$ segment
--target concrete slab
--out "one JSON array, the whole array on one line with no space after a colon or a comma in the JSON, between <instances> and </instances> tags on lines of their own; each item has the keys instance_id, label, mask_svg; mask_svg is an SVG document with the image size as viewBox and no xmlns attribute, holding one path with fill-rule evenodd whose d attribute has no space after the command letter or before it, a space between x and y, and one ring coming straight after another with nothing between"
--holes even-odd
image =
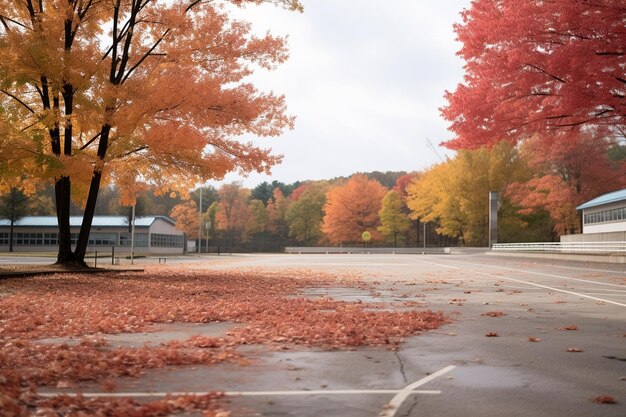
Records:
<instances>
[{"instance_id":1,"label":"concrete slab","mask_svg":"<svg viewBox=\"0 0 626 417\"><path fill-rule=\"evenodd\" d=\"M116 393L232 391L291 391L310 395L287 395L233 396L224 400L233 417L262 416L375 416L389 411L387 405L398 391L410 384L451 365L457 367L420 388L442 392L434 395L411 393L402 404L394 416L448 416L471 415L492 417L513 416L626 416L626 308L620 306L626 295L626 272L619 264L594 265L568 262L515 260L471 254L440 257L397 255L304 255L234 256L226 261L195 262L194 268L290 270L308 268L325 272L359 274L377 289L373 292L341 288L311 289L308 297L331 296L340 299L386 302L404 309L400 300L411 300L436 311L444 311L454 318L453 324L410 338L396 351L363 347L350 351L322 351L291 347L244 346L238 350L251 361L246 365L223 363L212 366L181 367L152 370L139 378L115 379ZM611 395L618 404L596 404L590 400L601 395ZM102 392L98 384L84 384L79 388L84 392ZM323 394L320 390L349 390L352 394ZM388 390L384 393L357 393L364 390ZM165 332L171 335L186 331L173 328ZM573 347L580 352L567 351Z\"/></svg>"}]
</instances>

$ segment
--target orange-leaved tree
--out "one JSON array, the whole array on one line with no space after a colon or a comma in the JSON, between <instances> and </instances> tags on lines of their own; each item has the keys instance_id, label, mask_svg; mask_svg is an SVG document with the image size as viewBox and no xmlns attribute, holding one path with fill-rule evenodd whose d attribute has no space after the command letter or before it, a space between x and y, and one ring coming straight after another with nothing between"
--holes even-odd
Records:
<instances>
[{"instance_id":1,"label":"orange-leaved tree","mask_svg":"<svg viewBox=\"0 0 626 417\"><path fill-rule=\"evenodd\" d=\"M24 0L0 2L0 186L3 190L14 185L30 191L34 183L54 182L59 233L58 263L83 265L96 202L101 183L117 183L126 204L132 204L138 184L147 182L162 192L174 190L183 193L201 180L221 178L229 171L266 171L280 160L269 151L236 139L245 134L272 136L293 125L293 119L286 115L284 97L258 91L246 79L254 68L272 69L288 57L284 39L268 35L259 38L251 34L249 23L231 20L221 3L243 4L264 2L260 0L189 1L185 0L122 0L100 1L66 0ZM69 211L71 198L84 203L84 215L75 250L71 249ZM302 9L297 0L273 0L290 9Z\"/></svg>"},{"instance_id":2,"label":"orange-leaved tree","mask_svg":"<svg viewBox=\"0 0 626 417\"><path fill-rule=\"evenodd\" d=\"M322 229L329 241L336 244L360 242L363 232L367 231L371 233L373 241L380 238L377 228L380 224L379 213L387 189L375 180L369 180L367 176L362 174L358 174L351 177L345 184L336 186L329 190L326 197L326 203L324 207L325 215L323 220Z\"/></svg>"},{"instance_id":3,"label":"orange-leaved tree","mask_svg":"<svg viewBox=\"0 0 626 417\"><path fill-rule=\"evenodd\" d=\"M177 228L185 233L188 239L197 239L199 230L200 221L197 204L192 199L173 207L170 213L170 217L174 220Z\"/></svg>"},{"instance_id":4,"label":"orange-leaved tree","mask_svg":"<svg viewBox=\"0 0 626 417\"><path fill-rule=\"evenodd\" d=\"M250 190L243 188L240 183L235 182L222 185L218 191L219 198L218 209L216 216L217 226L218 230L224 232L228 241L229 249L232 251L233 241L236 237L240 238L245 230L250 218L250 210L249 206Z\"/></svg>"}]
</instances>

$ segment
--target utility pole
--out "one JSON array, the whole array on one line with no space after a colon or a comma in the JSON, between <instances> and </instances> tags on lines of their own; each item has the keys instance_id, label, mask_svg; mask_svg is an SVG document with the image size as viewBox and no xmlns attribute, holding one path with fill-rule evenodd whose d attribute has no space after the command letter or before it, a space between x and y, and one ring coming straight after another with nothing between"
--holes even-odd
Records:
<instances>
[{"instance_id":1,"label":"utility pole","mask_svg":"<svg viewBox=\"0 0 626 417\"><path fill-rule=\"evenodd\" d=\"M135 207L136 203L133 203L132 207L131 220L131 251L130 255L131 265L135 264L134 263L134 246L135 226Z\"/></svg>"},{"instance_id":2,"label":"utility pole","mask_svg":"<svg viewBox=\"0 0 626 417\"><path fill-rule=\"evenodd\" d=\"M493 244L498 242L498 213L499 197L498 192L490 191L489 194L489 241L488 243L490 248L492 248Z\"/></svg>"},{"instance_id":3,"label":"utility pole","mask_svg":"<svg viewBox=\"0 0 626 417\"><path fill-rule=\"evenodd\" d=\"M201 234L202 224L202 194L203 190L201 186L200 188L199 209L199 223L198 238L198 242L197 253L200 254L201 252L202 232Z\"/></svg>"}]
</instances>

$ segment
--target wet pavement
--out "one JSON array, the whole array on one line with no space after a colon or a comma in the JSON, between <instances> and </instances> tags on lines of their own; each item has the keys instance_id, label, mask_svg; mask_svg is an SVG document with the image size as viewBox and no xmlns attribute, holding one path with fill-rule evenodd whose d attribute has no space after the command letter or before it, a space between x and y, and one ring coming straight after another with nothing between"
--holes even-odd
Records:
<instances>
[{"instance_id":1,"label":"wet pavement","mask_svg":"<svg viewBox=\"0 0 626 417\"><path fill-rule=\"evenodd\" d=\"M354 350L328 351L291 347L287 350L255 345L239 349L248 360L247 364L225 363L209 366L167 368L147 371L141 378L118 378L115 395L145 396L171 392L227 391L224 407L231 411L231 417L264 416L461 416L626 416L626 265L524 260L477 255L235 255L230 257L209 257L203 262L195 262L189 267L207 269L254 269L296 271L309 268L331 273L357 275L375 286L375 291L341 287L308 289L300 295L308 297L330 297L338 300L393 303L396 308L406 308L406 300L417 303L414 308L446 312L454 321L434 331L410 338L396 351L379 348L358 348ZM202 334L218 335L229 330L233 324L226 323L218 325L171 325L143 334L106 336L112 344L157 343ZM437 376L401 396L402 389L433 374ZM618 404L596 404L590 400L598 396L613 396ZM84 392L100 392L99 385L87 384L79 388ZM387 405L398 398L403 400L396 408Z\"/></svg>"}]
</instances>

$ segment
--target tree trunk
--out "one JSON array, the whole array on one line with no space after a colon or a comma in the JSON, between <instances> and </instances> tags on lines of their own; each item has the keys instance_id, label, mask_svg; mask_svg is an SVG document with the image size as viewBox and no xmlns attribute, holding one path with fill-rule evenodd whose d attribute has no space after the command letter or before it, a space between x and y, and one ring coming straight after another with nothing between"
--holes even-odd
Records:
<instances>
[{"instance_id":1,"label":"tree trunk","mask_svg":"<svg viewBox=\"0 0 626 417\"><path fill-rule=\"evenodd\" d=\"M74 253L75 262L85 266L87 266L84 260L89 239L90 232L95 212L95 208L101 180L101 173L95 170L94 171L90 186L89 192L81 226Z\"/></svg>"},{"instance_id":2,"label":"tree trunk","mask_svg":"<svg viewBox=\"0 0 626 417\"><path fill-rule=\"evenodd\" d=\"M57 264L75 264L75 258L71 246L70 211L70 181L68 177L63 177L56 181L55 187L56 210L58 226L58 241L59 247L57 259Z\"/></svg>"},{"instance_id":3,"label":"tree trunk","mask_svg":"<svg viewBox=\"0 0 626 417\"><path fill-rule=\"evenodd\" d=\"M94 168L84 212L83 219L76 246L74 253L75 261L86 267L84 260L88 243L91 228L95 211L97 199L101 182L102 173L100 167L96 166ZM108 147L108 140L110 129L110 125L104 125L102 129L97 154L101 162L104 158Z\"/></svg>"}]
</instances>

